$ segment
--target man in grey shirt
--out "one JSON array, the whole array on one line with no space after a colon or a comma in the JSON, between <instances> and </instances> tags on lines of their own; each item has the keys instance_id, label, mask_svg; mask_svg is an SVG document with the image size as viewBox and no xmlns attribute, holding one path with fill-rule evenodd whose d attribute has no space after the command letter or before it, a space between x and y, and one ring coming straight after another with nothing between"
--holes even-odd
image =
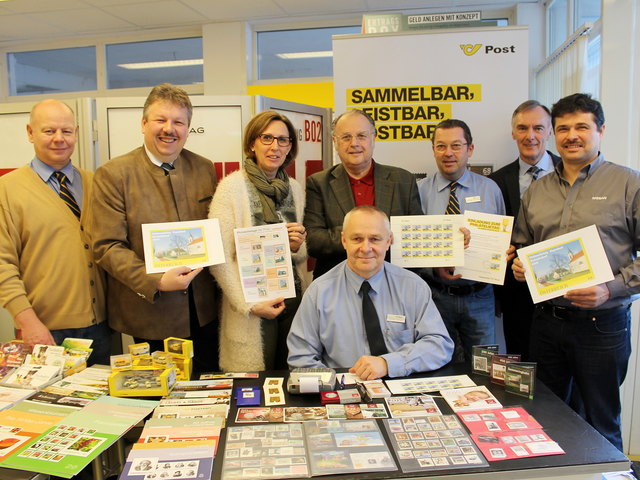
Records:
<instances>
[{"instance_id":1,"label":"man in grey shirt","mask_svg":"<svg viewBox=\"0 0 640 480\"><path fill-rule=\"evenodd\" d=\"M563 296L536 305L531 335L531 358L538 362L538 377L559 396L572 406L571 389L578 389L583 405L580 412L591 425L622 452L619 388L625 378L630 351L630 306L632 295L640 293L640 264L635 255L640 246L640 172L606 161L599 150L605 127L602 106L587 94L574 94L558 101L552 108L552 120L557 148L562 160L552 173L534 182L524 194L513 238L515 246L529 245L594 224L596 225L614 276L612 281L586 288L571 290ZM516 280L525 281L522 261L516 258L512 267Z\"/></svg>"}]
</instances>

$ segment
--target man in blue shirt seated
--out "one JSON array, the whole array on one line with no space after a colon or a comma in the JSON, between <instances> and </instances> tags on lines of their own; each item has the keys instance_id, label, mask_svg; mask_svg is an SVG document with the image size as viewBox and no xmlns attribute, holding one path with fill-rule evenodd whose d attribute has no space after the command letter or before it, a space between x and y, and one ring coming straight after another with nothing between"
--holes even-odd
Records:
<instances>
[{"instance_id":1,"label":"man in blue shirt seated","mask_svg":"<svg viewBox=\"0 0 640 480\"><path fill-rule=\"evenodd\" d=\"M454 344L431 297L431 290L418 275L384 261L385 255L393 240L387 215L373 205L353 208L345 217L341 239L347 254L347 259L313 282L305 293L292 325L287 342L289 350L288 364L292 367L350 367L350 372L367 381L385 376L398 377L413 373L438 369L451 360Z\"/></svg>"}]
</instances>

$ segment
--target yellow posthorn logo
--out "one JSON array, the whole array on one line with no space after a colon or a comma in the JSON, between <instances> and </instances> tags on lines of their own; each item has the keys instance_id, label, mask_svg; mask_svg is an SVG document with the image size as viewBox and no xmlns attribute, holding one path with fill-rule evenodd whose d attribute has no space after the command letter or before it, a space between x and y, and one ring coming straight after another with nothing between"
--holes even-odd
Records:
<instances>
[{"instance_id":1,"label":"yellow posthorn logo","mask_svg":"<svg viewBox=\"0 0 640 480\"><path fill-rule=\"evenodd\" d=\"M476 45L468 44L461 44L460 47L464 53L465 55L469 56L473 55L481 48L482 44L474 44Z\"/></svg>"}]
</instances>

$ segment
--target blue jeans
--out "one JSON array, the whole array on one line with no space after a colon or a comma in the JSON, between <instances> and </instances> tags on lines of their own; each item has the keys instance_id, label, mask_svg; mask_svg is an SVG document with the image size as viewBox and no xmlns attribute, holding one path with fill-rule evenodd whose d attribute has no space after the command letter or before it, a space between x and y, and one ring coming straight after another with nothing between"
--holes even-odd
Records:
<instances>
[{"instance_id":1,"label":"blue jeans","mask_svg":"<svg viewBox=\"0 0 640 480\"><path fill-rule=\"evenodd\" d=\"M494 293L492 285L487 285L479 291L465 295L451 295L436 288L432 288L432 297L442 317L450 336L455 341L455 348L454 361L459 359L459 352L461 348L466 363L471 361L472 347L478 345L495 344L495 306Z\"/></svg>"},{"instance_id":2,"label":"blue jeans","mask_svg":"<svg viewBox=\"0 0 640 480\"><path fill-rule=\"evenodd\" d=\"M577 396L571 392L575 388L581 401L579 414L618 449L623 450L620 425L621 404L619 390L627 371L628 360L631 352L630 333L630 311L628 307L600 311L568 310L552 310L546 305L536 307L531 334L531 356L538 364L538 378L564 401L577 410L571 399Z\"/></svg>"},{"instance_id":3,"label":"blue jeans","mask_svg":"<svg viewBox=\"0 0 640 480\"><path fill-rule=\"evenodd\" d=\"M111 330L108 325L108 321L104 321L99 324L81 328L75 328L52 330L51 333L56 343L60 345L65 338L69 337L73 338L92 339L93 341L91 347L93 350L87 362L88 366L95 364L106 365L110 365L111 345Z\"/></svg>"}]
</instances>

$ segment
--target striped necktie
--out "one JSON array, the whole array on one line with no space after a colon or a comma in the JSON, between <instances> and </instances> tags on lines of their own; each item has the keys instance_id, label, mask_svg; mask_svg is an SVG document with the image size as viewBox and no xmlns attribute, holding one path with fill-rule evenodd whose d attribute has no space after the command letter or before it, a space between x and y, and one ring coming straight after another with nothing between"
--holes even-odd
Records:
<instances>
[{"instance_id":1,"label":"striped necktie","mask_svg":"<svg viewBox=\"0 0 640 480\"><path fill-rule=\"evenodd\" d=\"M448 203L446 209L445 214L460 214L460 208L459 203L457 197L455 193L459 182L454 181L449 184L450 191Z\"/></svg>"},{"instance_id":2,"label":"striped necktie","mask_svg":"<svg viewBox=\"0 0 640 480\"><path fill-rule=\"evenodd\" d=\"M164 162L163 162L160 167L161 168L164 170L165 176L168 176L170 171L175 169L175 166L170 163Z\"/></svg>"},{"instance_id":3,"label":"striped necktie","mask_svg":"<svg viewBox=\"0 0 640 480\"><path fill-rule=\"evenodd\" d=\"M61 171L55 171L53 174L58 181L60 188L59 196L63 200L78 219L80 218L81 211L69 187L68 180L67 176Z\"/></svg>"},{"instance_id":4,"label":"striped necktie","mask_svg":"<svg viewBox=\"0 0 640 480\"><path fill-rule=\"evenodd\" d=\"M542 171L542 169L536 166L531 166L527 171L527 173L531 174L532 178L533 181L538 179L539 177L539 175Z\"/></svg>"}]
</instances>

